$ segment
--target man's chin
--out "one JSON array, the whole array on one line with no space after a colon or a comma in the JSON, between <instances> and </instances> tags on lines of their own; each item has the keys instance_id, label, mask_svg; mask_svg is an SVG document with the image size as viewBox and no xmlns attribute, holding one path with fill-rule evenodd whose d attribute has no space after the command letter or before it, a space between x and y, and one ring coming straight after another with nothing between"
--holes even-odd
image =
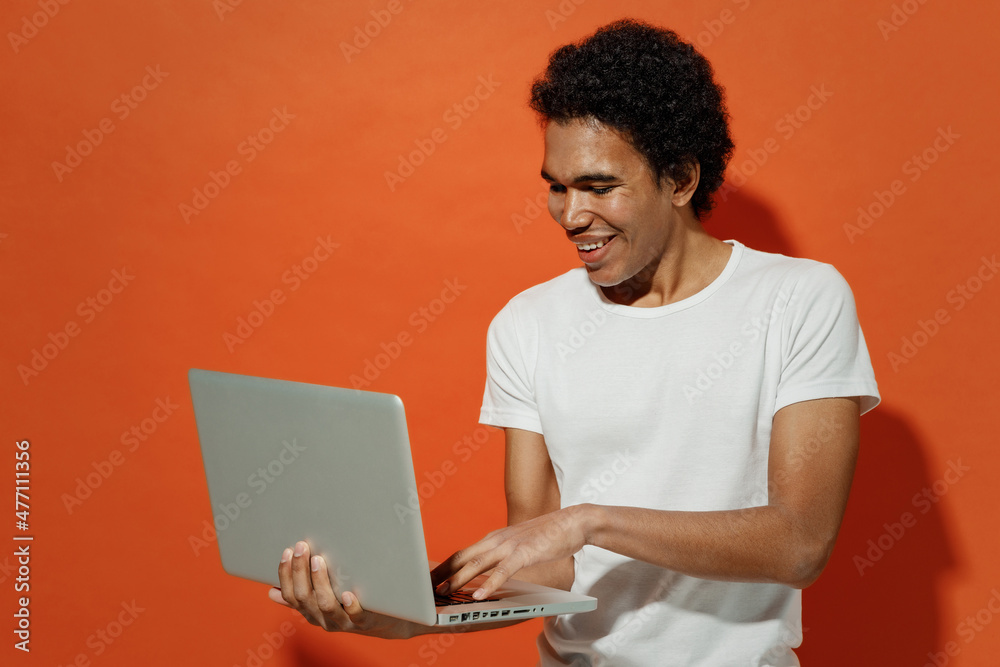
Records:
<instances>
[{"instance_id":1,"label":"man's chin","mask_svg":"<svg viewBox=\"0 0 1000 667\"><path fill-rule=\"evenodd\" d=\"M625 277L620 273L616 274L588 267L588 277L592 283L602 289L605 298L615 303L621 303L628 304L649 290L648 286L638 282L638 275Z\"/></svg>"},{"instance_id":2,"label":"man's chin","mask_svg":"<svg viewBox=\"0 0 1000 667\"><path fill-rule=\"evenodd\" d=\"M625 282L621 277L612 274L599 268L595 269L585 265L588 273L588 277L594 285L604 288L612 288Z\"/></svg>"}]
</instances>

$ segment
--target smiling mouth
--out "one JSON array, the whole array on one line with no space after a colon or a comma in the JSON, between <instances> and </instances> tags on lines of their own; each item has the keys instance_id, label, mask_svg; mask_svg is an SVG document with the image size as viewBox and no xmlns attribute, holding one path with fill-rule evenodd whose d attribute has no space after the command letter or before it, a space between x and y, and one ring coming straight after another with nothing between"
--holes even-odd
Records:
<instances>
[{"instance_id":1,"label":"smiling mouth","mask_svg":"<svg viewBox=\"0 0 1000 667\"><path fill-rule=\"evenodd\" d=\"M611 236L593 243L579 244L580 243L575 244L580 251L589 252L596 250L601 248L612 240L615 236Z\"/></svg>"},{"instance_id":2,"label":"smiling mouth","mask_svg":"<svg viewBox=\"0 0 1000 667\"><path fill-rule=\"evenodd\" d=\"M617 246L614 242L617 237L617 234L588 243L575 243L580 260L587 266L593 269L607 261L609 256L612 251L609 247L611 244Z\"/></svg>"}]
</instances>

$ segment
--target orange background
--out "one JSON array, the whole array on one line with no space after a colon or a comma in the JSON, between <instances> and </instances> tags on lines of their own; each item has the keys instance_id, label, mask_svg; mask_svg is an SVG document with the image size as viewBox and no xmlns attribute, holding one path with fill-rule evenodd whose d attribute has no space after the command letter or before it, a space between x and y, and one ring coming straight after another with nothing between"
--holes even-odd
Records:
<instances>
[{"instance_id":1,"label":"orange background","mask_svg":"<svg viewBox=\"0 0 1000 667\"><path fill-rule=\"evenodd\" d=\"M452 460L460 471L422 504L430 556L439 559L504 523L501 433L464 461L452 444L477 433L487 324L507 298L578 263L553 222L526 203L542 192L540 133L526 103L527 87L553 49L621 16L635 16L672 28L702 48L727 90L737 148L727 197L707 224L712 233L758 248L832 262L852 284L884 402L863 420L863 451L841 538L823 579L804 593L804 665L926 664L993 665L1000 648L1000 625L987 603L1000 610L996 480L996 341L1000 279L975 283L978 268L998 251L992 178L997 174L995 3L732 0L695 2L409 2L386 14L388 2L243 2L222 12L222 2L69 2L17 0L0 8L2 91L2 341L3 521L0 572L3 660L43 665L154 665L273 665L278 666L531 664L540 620L493 632L392 642L329 634L295 621L276 656L258 648L295 615L267 600L266 587L224 575L214 544L196 555L188 542L211 516L186 379L189 366L343 386L404 331L413 339L368 387L401 395L406 401L418 478ZM31 442L31 655L13 650L13 442ZM245 341L228 348L223 336L276 288L286 297ZM384 175L440 127L433 153L391 190ZM117 450L119 466L69 512L64 497ZM287 273L315 249L319 236L340 246L293 290ZM181 211L231 160L239 171L187 222ZM417 324L449 279L466 287L433 321ZM52 167L89 134L101 141L68 172ZM385 23L359 52L346 55L341 47L380 15ZM37 375L19 373L53 339L65 344ZM849 234L859 211L893 199L861 234ZM120 435L143 422L155 430L131 452ZM131 623L109 644L99 636L122 612ZM158 398L179 405L161 424L151 420ZM292 114L272 137L264 132L276 109ZM126 117L119 97L144 83ZM270 142L248 161L247 136ZM464 102L472 108L458 126L448 110ZM500 85L472 101L481 76ZM797 111L803 120L790 135L782 119ZM901 536L894 525L906 511L915 518ZM915 171L912 158L925 152L935 162ZM800 109L824 85L830 98ZM857 564L882 539L870 567ZM123 289L112 271L134 275ZM110 299L90 313L86 299ZM914 500L926 486L936 502Z\"/></svg>"}]
</instances>

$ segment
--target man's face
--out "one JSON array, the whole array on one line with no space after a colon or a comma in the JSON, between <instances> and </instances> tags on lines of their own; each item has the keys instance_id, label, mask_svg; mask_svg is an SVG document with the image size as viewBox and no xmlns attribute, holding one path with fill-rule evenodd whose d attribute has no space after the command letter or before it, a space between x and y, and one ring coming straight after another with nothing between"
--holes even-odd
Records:
<instances>
[{"instance_id":1,"label":"man's face","mask_svg":"<svg viewBox=\"0 0 1000 667\"><path fill-rule=\"evenodd\" d=\"M666 180L662 189L657 187L654 176L643 156L615 131L602 124L576 120L563 124L552 122L546 128L542 176L550 185L548 204L550 214L566 231L568 238L574 243L593 283L603 287L619 285L648 267L654 272L668 245L675 216L672 200L673 184ZM638 279L648 280L645 274Z\"/></svg>"}]
</instances>

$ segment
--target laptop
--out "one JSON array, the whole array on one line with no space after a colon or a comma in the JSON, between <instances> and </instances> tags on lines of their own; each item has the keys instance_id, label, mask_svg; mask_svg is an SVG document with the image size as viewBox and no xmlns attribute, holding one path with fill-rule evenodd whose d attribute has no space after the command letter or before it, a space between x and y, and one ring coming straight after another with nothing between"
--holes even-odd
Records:
<instances>
[{"instance_id":1,"label":"laptop","mask_svg":"<svg viewBox=\"0 0 1000 667\"><path fill-rule=\"evenodd\" d=\"M302 539L310 545L310 552L325 557L338 599L343 590L355 592L365 609L427 625L456 625L596 610L596 598L511 579L487 601L472 601L471 594L487 575L481 575L446 599L434 596L403 404L396 395L195 369L190 369L188 376L222 565L228 574L279 587L277 570L282 550Z\"/></svg>"}]
</instances>

